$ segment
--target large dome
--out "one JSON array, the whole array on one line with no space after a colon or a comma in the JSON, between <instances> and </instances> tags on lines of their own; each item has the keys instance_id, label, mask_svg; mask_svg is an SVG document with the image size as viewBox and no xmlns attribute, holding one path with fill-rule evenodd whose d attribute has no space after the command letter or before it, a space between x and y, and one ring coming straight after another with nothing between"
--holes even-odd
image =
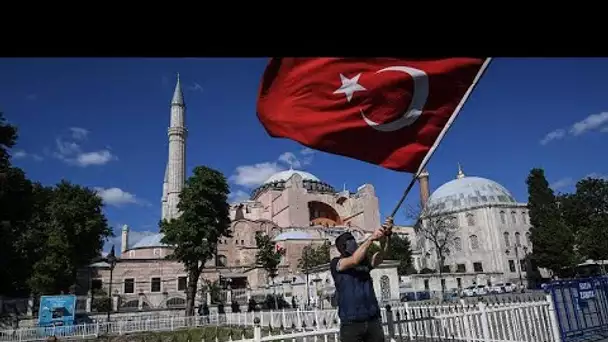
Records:
<instances>
[{"instance_id":1,"label":"large dome","mask_svg":"<svg viewBox=\"0 0 608 342\"><path fill-rule=\"evenodd\" d=\"M169 247L161 241L164 236L164 234L160 233L161 234L156 234L147 236L143 238L136 243L128 249L152 248L159 247Z\"/></svg>"},{"instance_id":2,"label":"large dome","mask_svg":"<svg viewBox=\"0 0 608 342\"><path fill-rule=\"evenodd\" d=\"M320 179L308 172L297 170L289 169L291 170L281 171L276 173L269 177L263 184L270 184L275 182L286 181L291 178L295 174L299 174L303 180L308 180L313 181L320 182Z\"/></svg>"},{"instance_id":3,"label":"large dome","mask_svg":"<svg viewBox=\"0 0 608 342\"><path fill-rule=\"evenodd\" d=\"M463 176L446 183L433 192L429 199L429 204L439 210L463 210L474 206L503 204L510 205L517 203L510 192L503 186L491 180L479 177L467 177Z\"/></svg>"}]
</instances>

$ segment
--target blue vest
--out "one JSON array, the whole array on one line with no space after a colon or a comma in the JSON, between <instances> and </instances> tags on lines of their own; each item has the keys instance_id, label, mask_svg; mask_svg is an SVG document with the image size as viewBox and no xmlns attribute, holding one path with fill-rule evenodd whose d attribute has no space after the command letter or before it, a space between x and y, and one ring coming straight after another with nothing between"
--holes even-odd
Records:
<instances>
[{"instance_id":1,"label":"blue vest","mask_svg":"<svg viewBox=\"0 0 608 342\"><path fill-rule=\"evenodd\" d=\"M375 295L372 278L370 274L372 267L370 262L366 259L358 266L339 272L337 270L337 265L339 258L333 258L330 263L330 268L335 285L338 308L338 314L342 323L368 321L380 317L380 309Z\"/></svg>"}]
</instances>

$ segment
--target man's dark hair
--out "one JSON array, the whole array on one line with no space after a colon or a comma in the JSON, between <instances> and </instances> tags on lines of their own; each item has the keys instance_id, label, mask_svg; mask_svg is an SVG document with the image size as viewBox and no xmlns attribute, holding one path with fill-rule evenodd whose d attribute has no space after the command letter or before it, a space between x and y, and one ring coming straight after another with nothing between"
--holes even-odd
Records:
<instances>
[{"instance_id":1,"label":"man's dark hair","mask_svg":"<svg viewBox=\"0 0 608 342\"><path fill-rule=\"evenodd\" d=\"M337 249L341 255L345 255L346 245L346 241L351 240L349 239L354 239L354 236L349 232L345 232L340 235L336 238L335 243Z\"/></svg>"}]
</instances>

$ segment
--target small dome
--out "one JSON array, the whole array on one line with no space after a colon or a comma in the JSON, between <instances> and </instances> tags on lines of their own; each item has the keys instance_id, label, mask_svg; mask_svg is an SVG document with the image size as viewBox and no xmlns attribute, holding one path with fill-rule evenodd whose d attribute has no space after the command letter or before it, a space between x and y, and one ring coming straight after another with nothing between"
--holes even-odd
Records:
<instances>
[{"instance_id":1,"label":"small dome","mask_svg":"<svg viewBox=\"0 0 608 342\"><path fill-rule=\"evenodd\" d=\"M286 181L291 178L295 174L299 174L303 180L308 180L313 181L320 182L320 179L308 172L297 170L289 169L291 170L281 171L276 173L269 177L263 184L269 184L275 182L282 181Z\"/></svg>"},{"instance_id":2,"label":"small dome","mask_svg":"<svg viewBox=\"0 0 608 342\"><path fill-rule=\"evenodd\" d=\"M289 231L280 234L274 238L274 241L297 240L310 240L315 239L310 233L302 231Z\"/></svg>"},{"instance_id":3,"label":"small dome","mask_svg":"<svg viewBox=\"0 0 608 342\"><path fill-rule=\"evenodd\" d=\"M444 184L434 191L429 200L430 204L437 207L437 210L463 210L474 206L485 205L508 204L515 204L516 202L510 192L503 186L491 180L479 177L467 177L463 175L462 177L455 179Z\"/></svg>"},{"instance_id":4,"label":"small dome","mask_svg":"<svg viewBox=\"0 0 608 342\"><path fill-rule=\"evenodd\" d=\"M156 234L148 236L147 236L143 238L136 243L128 249L150 248L159 247L169 247L169 246L161 242L161 241L164 236L164 234Z\"/></svg>"}]
</instances>

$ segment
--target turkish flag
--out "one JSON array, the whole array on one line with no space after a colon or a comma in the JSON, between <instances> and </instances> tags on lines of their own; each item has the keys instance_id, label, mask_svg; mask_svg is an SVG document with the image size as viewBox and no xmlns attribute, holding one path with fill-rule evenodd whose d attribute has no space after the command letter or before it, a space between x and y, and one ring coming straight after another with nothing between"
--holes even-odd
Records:
<instances>
[{"instance_id":1,"label":"turkish flag","mask_svg":"<svg viewBox=\"0 0 608 342\"><path fill-rule=\"evenodd\" d=\"M364 161L397 171L416 172L459 106L482 72L485 58L404 59L400 58L272 58L264 73L259 93L257 107L258 117L270 136L291 139L311 148Z\"/></svg>"}]
</instances>

